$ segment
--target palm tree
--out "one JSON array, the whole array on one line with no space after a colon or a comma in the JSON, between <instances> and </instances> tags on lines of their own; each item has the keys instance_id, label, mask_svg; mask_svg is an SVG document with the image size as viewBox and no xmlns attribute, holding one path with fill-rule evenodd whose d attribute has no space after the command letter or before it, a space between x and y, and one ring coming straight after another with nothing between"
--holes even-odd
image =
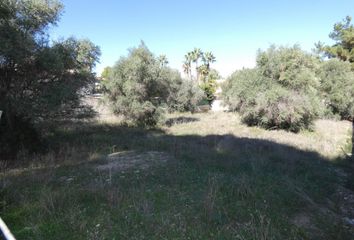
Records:
<instances>
[{"instance_id":1,"label":"palm tree","mask_svg":"<svg viewBox=\"0 0 354 240\"><path fill-rule=\"evenodd\" d=\"M190 77L190 72L191 68L190 70L191 67L189 62L185 60L183 63L183 67L182 65L185 74L189 77Z\"/></svg>"},{"instance_id":2,"label":"palm tree","mask_svg":"<svg viewBox=\"0 0 354 240\"><path fill-rule=\"evenodd\" d=\"M160 67L163 67L167 65L168 64L168 60L166 56L166 55L163 54L159 56L158 59L158 60Z\"/></svg>"},{"instance_id":3,"label":"palm tree","mask_svg":"<svg viewBox=\"0 0 354 240\"><path fill-rule=\"evenodd\" d=\"M203 61L206 66L209 71L210 69L210 64L215 62L216 60L216 59L212 52L205 52L203 55Z\"/></svg>"},{"instance_id":4,"label":"palm tree","mask_svg":"<svg viewBox=\"0 0 354 240\"><path fill-rule=\"evenodd\" d=\"M192 57L192 53L190 52L185 55L185 60L183 64L183 68L186 75L191 79L192 79L191 70Z\"/></svg>"},{"instance_id":5,"label":"palm tree","mask_svg":"<svg viewBox=\"0 0 354 240\"><path fill-rule=\"evenodd\" d=\"M199 69L198 62L200 58L201 58L203 54L200 48L194 48L194 49L191 54L192 54L192 59L195 64L196 68L195 66L197 76L197 80L199 84L199 74L198 67Z\"/></svg>"},{"instance_id":6,"label":"palm tree","mask_svg":"<svg viewBox=\"0 0 354 240\"><path fill-rule=\"evenodd\" d=\"M205 82L206 78L209 74L210 71L209 70L206 64L202 65L197 69L199 74L200 74L201 78L201 81L204 82Z\"/></svg>"}]
</instances>

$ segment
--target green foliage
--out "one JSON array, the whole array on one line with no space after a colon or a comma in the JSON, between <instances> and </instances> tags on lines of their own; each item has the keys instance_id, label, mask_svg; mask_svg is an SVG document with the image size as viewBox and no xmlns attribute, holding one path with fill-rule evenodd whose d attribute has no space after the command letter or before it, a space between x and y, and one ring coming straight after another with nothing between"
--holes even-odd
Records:
<instances>
[{"instance_id":1,"label":"green foliage","mask_svg":"<svg viewBox=\"0 0 354 240\"><path fill-rule=\"evenodd\" d=\"M200 88L204 91L205 97L209 104L213 103L212 102L215 98L215 93L217 88L217 84L216 80L220 78L220 76L218 72L214 69L210 69L212 70L208 70L208 72L206 75L202 75L202 83L200 84Z\"/></svg>"},{"instance_id":2,"label":"green foliage","mask_svg":"<svg viewBox=\"0 0 354 240\"><path fill-rule=\"evenodd\" d=\"M79 91L89 83L94 77L91 71L100 56L100 49L88 40L78 40L71 38L50 44L47 30L49 26L56 24L62 11L63 7L59 1L31 0L22 1L12 0L5 0L0 2L0 74L1 78L0 85L0 110L4 110L5 120L4 127L6 131L13 132L20 127L17 123L30 121L34 122L41 118L48 118L60 115L78 105ZM23 121L15 120L19 118L23 118ZM23 124L30 127L30 124Z\"/></svg>"},{"instance_id":3,"label":"green foliage","mask_svg":"<svg viewBox=\"0 0 354 240\"><path fill-rule=\"evenodd\" d=\"M302 129L310 127L312 122L321 112L321 105L318 97L317 90L319 83L315 73L318 67L318 62L316 58L304 52L297 46L290 48L272 46L266 51L259 51L257 58L257 66L253 69L245 69L235 72L226 82L223 86L223 94L225 101L230 107L231 110L239 112L244 122L250 125L258 125L267 128L276 128L285 129L296 132Z\"/></svg>"},{"instance_id":4,"label":"green foliage","mask_svg":"<svg viewBox=\"0 0 354 240\"><path fill-rule=\"evenodd\" d=\"M339 114L343 119L354 119L354 77L353 73L354 65L354 28L351 17L347 16L343 21L335 24L332 31L329 36L336 43L332 46L326 45L320 42L316 44L317 52L328 58L336 58L342 61L342 62L334 60L326 61L322 63L320 71L321 87L327 108L327 112L333 115Z\"/></svg>"},{"instance_id":5,"label":"green foliage","mask_svg":"<svg viewBox=\"0 0 354 240\"><path fill-rule=\"evenodd\" d=\"M347 62L340 61L336 59L332 59L328 61L324 61L321 65L319 76L321 80L321 89L323 93L323 98L325 99L326 105L329 109L331 113L335 114L339 114L343 119L349 119L354 117L354 73L351 69L351 64Z\"/></svg>"},{"instance_id":6,"label":"green foliage","mask_svg":"<svg viewBox=\"0 0 354 240\"><path fill-rule=\"evenodd\" d=\"M215 94L217 86L216 85L216 81L220 76L216 70L212 69L210 65L216 61L216 59L212 52L204 52L199 48L194 48L194 50L189 52L185 55L185 60L183 64L184 73L188 76L191 81L194 80L198 83L199 87L204 91L205 99L210 105L215 98ZM195 65L195 69L192 69L192 61ZM204 63L199 66L200 59ZM195 71L195 75L193 74Z\"/></svg>"},{"instance_id":7,"label":"green foliage","mask_svg":"<svg viewBox=\"0 0 354 240\"><path fill-rule=\"evenodd\" d=\"M255 104L255 100L259 92L264 92L267 88L267 82L261 74L259 69L244 69L235 72L223 83L222 88L222 95L224 100L228 105L231 111L243 111L247 108Z\"/></svg>"},{"instance_id":8,"label":"green foliage","mask_svg":"<svg viewBox=\"0 0 354 240\"><path fill-rule=\"evenodd\" d=\"M167 60L165 56L155 57L143 43L137 48L130 49L129 53L127 57L122 57L111 70L108 77L104 82L105 94L115 113L120 114L142 126L155 126L161 119L165 110L173 111L176 110L189 110L193 111L200 97L200 93L191 82L187 82L183 80L178 72L166 66Z\"/></svg>"},{"instance_id":9,"label":"green foliage","mask_svg":"<svg viewBox=\"0 0 354 240\"><path fill-rule=\"evenodd\" d=\"M316 71L320 62L315 57L302 51L299 46L296 45L290 48L272 46L266 51L259 51L256 59L257 67L261 71L262 76L268 78L284 87L298 91L311 92L319 87L319 82L316 76Z\"/></svg>"},{"instance_id":10,"label":"green foliage","mask_svg":"<svg viewBox=\"0 0 354 240\"><path fill-rule=\"evenodd\" d=\"M108 66L104 68L101 74L101 78L105 80L108 79L109 76L112 70L112 68Z\"/></svg>"},{"instance_id":11,"label":"green foliage","mask_svg":"<svg viewBox=\"0 0 354 240\"><path fill-rule=\"evenodd\" d=\"M183 68L185 73L189 78L190 80L194 80L198 82L199 85L200 81L201 80L202 80L208 76L211 72L211 67L210 65L216 61L216 59L212 52L204 52L199 48L194 48L194 50L189 52L185 55L185 60L183 64ZM203 63L202 65L198 65L201 60ZM193 69L192 66L192 62L195 64Z\"/></svg>"},{"instance_id":12,"label":"green foliage","mask_svg":"<svg viewBox=\"0 0 354 240\"><path fill-rule=\"evenodd\" d=\"M204 95L200 88L196 85L193 81L180 79L180 80L176 79L170 83L170 91L169 95L167 99L167 104L169 112L179 111L180 112L190 111L193 112L197 110L197 106L204 97Z\"/></svg>"},{"instance_id":13,"label":"green foliage","mask_svg":"<svg viewBox=\"0 0 354 240\"><path fill-rule=\"evenodd\" d=\"M354 27L351 22L352 18L348 15L343 21L335 24L332 31L329 36L331 39L335 41L335 44L331 46L324 44L320 42L316 44L317 50L318 52L322 52L326 56L330 58L337 58L344 61L348 61L352 63L352 68L354 68Z\"/></svg>"},{"instance_id":14,"label":"green foliage","mask_svg":"<svg viewBox=\"0 0 354 240\"><path fill-rule=\"evenodd\" d=\"M314 113L318 112L319 103L317 99L313 99L307 95L302 95L295 91L291 90L275 85L270 89L257 95L254 105L243 109L242 114L243 120L249 124L254 125L258 125L267 128L274 128L287 129L296 132L302 129L310 128L313 118L314 120Z\"/></svg>"}]
</instances>

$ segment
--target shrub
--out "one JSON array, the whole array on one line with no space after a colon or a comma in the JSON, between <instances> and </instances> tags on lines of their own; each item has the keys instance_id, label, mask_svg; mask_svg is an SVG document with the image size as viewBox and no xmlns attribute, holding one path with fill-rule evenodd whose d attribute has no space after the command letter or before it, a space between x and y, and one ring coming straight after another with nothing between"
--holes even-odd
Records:
<instances>
[{"instance_id":1,"label":"shrub","mask_svg":"<svg viewBox=\"0 0 354 240\"><path fill-rule=\"evenodd\" d=\"M231 75L223 86L223 96L230 109L240 113L242 121L250 125L258 125L267 128L278 129L285 129L296 132L302 129L310 127L313 120L320 114L321 108L320 100L317 96L317 90L319 83L316 73L318 66L318 60L312 56L302 51L297 46L290 48L281 47L277 48L273 46L266 51L258 53L257 60L257 66L253 69L244 69L236 72Z\"/></svg>"},{"instance_id":2,"label":"shrub","mask_svg":"<svg viewBox=\"0 0 354 240\"><path fill-rule=\"evenodd\" d=\"M342 119L349 119L353 118L354 114L354 73L351 69L352 65L348 62L344 62L336 59L331 59L322 63L320 68L319 75L321 82L321 88L324 99L329 112L334 115L339 114Z\"/></svg>"},{"instance_id":3,"label":"shrub","mask_svg":"<svg viewBox=\"0 0 354 240\"><path fill-rule=\"evenodd\" d=\"M273 86L271 89L258 93L254 105L246 108L241 109L242 117L245 122L250 125L258 125L267 128L274 128L287 129L294 132L297 132L302 129L308 129L311 125L318 110L319 103L317 99L313 99L309 96L300 94L297 92L292 90L288 90L280 86Z\"/></svg>"},{"instance_id":4,"label":"shrub","mask_svg":"<svg viewBox=\"0 0 354 240\"><path fill-rule=\"evenodd\" d=\"M260 74L258 69L243 69L235 72L223 83L222 88L222 96L226 104L228 104L231 111L239 111L246 108L251 107L255 102L258 92L265 90L267 81L263 81L264 77Z\"/></svg>"},{"instance_id":5,"label":"shrub","mask_svg":"<svg viewBox=\"0 0 354 240\"><path fill-rule=\"evenodd\" d=\"M171 112L177 111L182 112L189 111L194 112L203 97L204 99L204 94L194 81L188 80L184 80L180 81L172 81L172 85L169 96L167 100L167 105L170 113Z\"/></svg>"},{"instance_id":6,"label":"shrub","mask_svg":"<svg viewBox=\"0 0 354 240\"><path fill-rule=\"evenodd\" d=\"M131 49L127 57L122 57L109 72L107 79L103 82L105 90L106 99L110 102L114 113L123 115L123 116L141 126L155 126L161 119L165 110L173 111L177 110L182 111L189 110L193 111L200 97L200 93L192 83L184 81L178 72L166 66L167 60L159 61L163 58L156 58L149 50L143 42L138 48Z\"/></svg>"}]
</instances>

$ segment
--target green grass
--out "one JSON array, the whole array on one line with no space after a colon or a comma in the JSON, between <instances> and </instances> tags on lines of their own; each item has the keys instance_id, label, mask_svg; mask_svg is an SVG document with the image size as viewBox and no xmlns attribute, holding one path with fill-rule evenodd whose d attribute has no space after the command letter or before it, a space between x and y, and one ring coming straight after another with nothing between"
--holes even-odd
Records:
<instances>
[{"instance_id":1,"label":"green grass","mask_svg":"<svg viewBox=\"0 0 354 240\"><path fill-rule=\"evenodd\" d=\"M1 216L18 239L353 239L353 231L342 222L343 215L336 191L339 186L351 189L348 183L352 178L351 163L339 164L315 151L302 150L295 146L257 138L236 136L236 134L212 134L208 132L198 135L198 120L149 131L118 124L89 123L57 127L47 138L48 146L48 154L37 156L36 161L26 169L9 170L1 174ZM106 154L128 150L142 153L148 151L159 151L168 153L171 157L170 161L144 168L117 169L111 171L98 171L96 167L107 163ZM337 173L343 169L347 172L346 176ZM236 129L247 128L237 124ZM210 115L197 115L202 119ZM260 135L262 130L257 130L255 134Z\"/></svg>"}]
</instances>

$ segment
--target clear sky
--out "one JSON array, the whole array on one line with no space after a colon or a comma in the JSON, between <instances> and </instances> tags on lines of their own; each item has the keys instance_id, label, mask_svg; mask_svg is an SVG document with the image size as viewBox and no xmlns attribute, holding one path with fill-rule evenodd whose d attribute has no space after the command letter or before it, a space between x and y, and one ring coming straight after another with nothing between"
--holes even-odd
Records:
<instances>
[{"instance_id":1,"label":"clear sky","mask_svg":"<svg viewBox=\"0 0 354 240\"><path fill-rule=\"evenodd\" d=\"M96 70L99 75L105 66L112 66L123 55L127 55L127 49L138 45L142 39L155 55L166 54L171 67L181 70L184 55L195 47L199 47L204 51L212 51L216 57L217 61L213 66L225 77L237 69L244 67L251 67L255 65L255 57L257 49L266 49L270 44L287 45L299 44L304 49L310 51L314 46L315 41L331 42L327 35L331 32L334 23L340 21L347 15L354 17L354 0L245 0L217 0L213 1L203 0L179 0L173 1L163 0L63 0L65 7L64 12L57 27L52 28L50 32L53 39L72 36L79 38L88 38L101 48L102 53L101 62L97 65Z\"/></svg>"}]
</instances>

